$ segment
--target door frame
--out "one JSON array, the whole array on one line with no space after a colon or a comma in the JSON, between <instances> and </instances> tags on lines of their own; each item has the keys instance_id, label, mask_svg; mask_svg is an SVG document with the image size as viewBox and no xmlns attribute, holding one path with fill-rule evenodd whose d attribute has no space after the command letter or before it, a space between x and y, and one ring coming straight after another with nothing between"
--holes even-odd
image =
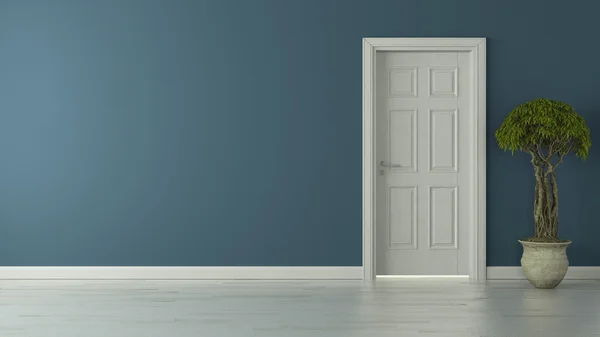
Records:
<instances>
[{"instance_id":1,"label":"door frame","mask_svg":"<svg viewBox=\"0 0 600 337\"><path fill-rule=\"evenodd\" d=\"M470 132L472 137L476 140L471 148L474 160L471 164L473 174L471 178L473 183L471 213L469 218L477 221L469 221L470 236L469 253L469 279L473 282L486 282L486 276L486 38L363 38L363 210L363 280L374 280L376 276L376 229L376 167L375 148L376 144L375 99L375 55L377 51L415 51L468 52L471 57L472 90L471 107L477 112L473 114L476 119Z\"/></svg>"}]
</instances>

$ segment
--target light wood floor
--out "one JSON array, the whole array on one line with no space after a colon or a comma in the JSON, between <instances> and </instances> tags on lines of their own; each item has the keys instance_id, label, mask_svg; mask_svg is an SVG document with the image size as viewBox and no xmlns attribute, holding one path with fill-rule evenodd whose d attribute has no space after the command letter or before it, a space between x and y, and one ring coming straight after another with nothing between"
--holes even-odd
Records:
<instances>
[{"instance_id":1,"label":"light wood floor","mask_svg":"<svg viewBox=\"0 0 600 337\"><path fill-rule=\"evenodd\" d=\"M333 336L348 337L366 336L493 337L563 337L600 336L600 282L590 281L584 282L566 281L554 290L536 290L524 281L501 281L485 284L471 284L463 280L386 280L368 283L360 281L56 281L0 281L0 336L57 337L163 337L234 337L243 336L286 337L296 336L315 337Z\"/></svg>"}]
</instances>

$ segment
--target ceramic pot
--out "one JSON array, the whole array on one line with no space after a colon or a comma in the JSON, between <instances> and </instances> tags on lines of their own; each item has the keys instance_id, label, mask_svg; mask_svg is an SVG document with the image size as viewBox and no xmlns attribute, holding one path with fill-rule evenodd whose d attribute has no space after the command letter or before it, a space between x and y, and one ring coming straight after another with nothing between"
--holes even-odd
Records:
<instances>
[{"instance_id":1,"label":"ceramic pot","mask_svg":"<svg viewBox=\"0 0 600 337\"><path fill-rule=\"evenodd\" d=\"M570 241L559 243L546 243L532 242L519 240L523 247L523 253L521 263L524 274L531 284L537 288L546 289L552 289L559 285L567 273L569 263L566 252L567 248L571 243Z\"/></svg>"}]
</instances>

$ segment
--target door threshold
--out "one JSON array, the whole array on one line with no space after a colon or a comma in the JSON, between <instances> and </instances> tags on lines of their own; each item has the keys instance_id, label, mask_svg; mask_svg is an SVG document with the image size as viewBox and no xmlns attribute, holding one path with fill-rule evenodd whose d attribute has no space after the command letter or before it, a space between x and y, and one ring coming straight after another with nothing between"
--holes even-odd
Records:
<instances>
[{"instance_id":1,"label":"door threshold","mask_svg":"<svg viewBox=\"0 0 600 337\"><path fill-rule=\"evenodd\" d=\"M469 275L377 275L376 278L381 279L412 279L433 278L441 279L446 278L460 278L458 279L465 278L469 278Z\"/></svg>"}]
</instances>

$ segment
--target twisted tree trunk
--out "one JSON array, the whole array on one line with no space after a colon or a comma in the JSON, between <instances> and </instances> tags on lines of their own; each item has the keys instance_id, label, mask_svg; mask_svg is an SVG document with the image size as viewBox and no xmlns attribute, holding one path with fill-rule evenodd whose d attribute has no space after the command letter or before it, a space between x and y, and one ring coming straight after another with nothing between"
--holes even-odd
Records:
<instances>
[{"instance_id":1,"label":"twisted tree trunk","mask_svg":"<svg viewBox=\"0 0 600 337\"><path fill-rule=\"evenodd\" d=\"M533 237L528 240L538 242L562 242L558 237L558 188L555 173L556 164L553 166L549 159L543 157L531 151L532 158L531 162L533 166L536 180L534 202L534 211L535 233Z\"/></svg>"},{"instance_id":2,"label":"twisted tree trunk","mask_svg":"<svg viewBox=\"0 0 600 337\"><path fill-rule=\"evenodd\" d=\"M550 175L552 184L553 198L552 212L551 213L552 225L551 227L553 231L552 233L553 237L557 238L558 240L558 188L555 173L553 169L551 172L550 170Z\"/></svg>"}]
</instances>

